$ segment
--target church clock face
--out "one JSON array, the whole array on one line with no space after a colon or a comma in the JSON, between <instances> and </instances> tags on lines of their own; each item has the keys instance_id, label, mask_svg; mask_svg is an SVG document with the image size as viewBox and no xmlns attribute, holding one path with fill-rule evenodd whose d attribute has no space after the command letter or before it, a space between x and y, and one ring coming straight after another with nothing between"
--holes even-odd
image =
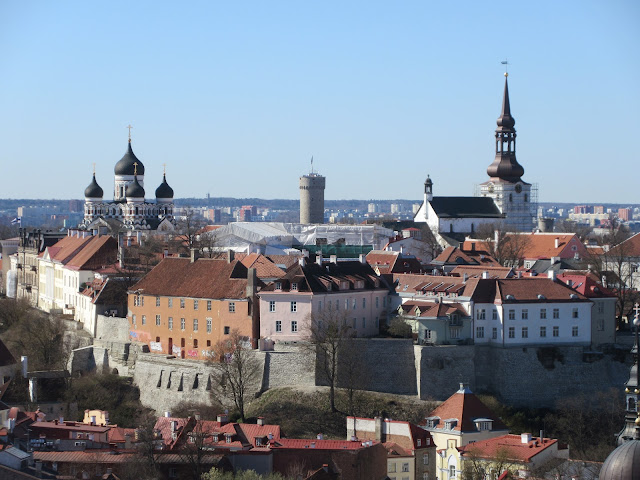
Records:
<instances>
[{"instance_id":1,"label":"church clock face","mask_svg":"<svg viewBox=\"0 0 640 480\"><path fill-rule=\"evenodd\" d=\"M517 184L515 187L516 194L517 193L521 193L522 189L522 185L521 184Z\"/></svg>"},{"instance_id":2,"label":"church clock face","mask_svg":"<svg viewBox=\"0 0 640 480\"><path fill-rule=\"evenodd\" d=\"M493 184L489 184L488 187L488 191L489 193L493 193L494 191L494 186Z\"/></svg>"}]
</instances>

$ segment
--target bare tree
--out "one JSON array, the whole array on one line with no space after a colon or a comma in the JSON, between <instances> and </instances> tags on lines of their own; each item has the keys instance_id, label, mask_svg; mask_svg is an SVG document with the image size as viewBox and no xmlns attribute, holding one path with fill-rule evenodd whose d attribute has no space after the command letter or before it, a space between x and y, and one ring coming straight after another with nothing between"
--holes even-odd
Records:
<instances>
[{"instance_id":1,"label":"bare tree","mask_svg":"<svg viewBox=\"0 0 640 480\"><path fill-rule=\"evenodd\" d=\"M489 478L496 479L506 470L513 472L517 469L517 465L510 459L514 457L510 453L508 448L500 447L497 450L494 458L485 458L480 455L478 449L471 446L465 450L462 465L462 480L485 480L487 474Z\"/></svg>"},{"instance_id":2,"label":"bare tree","mask_svg":"<svg viewBox=\"0 0 640 480\"><path fill-rule=\"evenodd\" d=\"M204 225L204 221L193 208L187 207L177 221L177 230L179 233L173 238L177 243L177 250L189 254L193 248L194 250L201 252L200 236L200 231Z\"/></svg>"},{"instance_id":3,"label":"bare tree","mask_svg":"<svg viewBox=\"0 0 640 480\"><path fill-rule=\"evenodd\" d=\"M249 394L253 391L259 390L263 373L263 367L252 348L248 338L241 336L238 330L233 330L227 339L222 340L215 346L211 356L213 360L209 362L213 372L212 393L220 402L224 403L226 399L230 397L239 413L241 420L245 421L245 408Z\"/></svg>"},{"instance_id":4,"label":"bare tree","mask_svg":"<svg viewBox=\"0 0 640 480\"><path fill-rule=\"evenodd\" d=\"M190 417L185 428L188 432L178 447L177 452L182 460L190 467L192 480L200 480L206 471L207 459L209 452L206 445L207 441L211 433L204 426L204 422L194 417Z\"/></svg>"},{"instance_id":5,"label":"bare tree","mask_svg":"<svg viewBox=\"0 0 640 480\"><path fill-rule=\"evenodd\" d=\"M33 314L33 310L28 300L25 297L16 299L8 298L0 299L0 332L4 331L19 323L29 316Z\"/></svg>"},{"instance_id":6,"label":"bare tree","mask_svg":"<svg viewBox=\"0 0 640 480\"><path fill-rule=\"evenodd\" d=\"M494 223L479 226L475 232L474 237L484 241L489 254L493 256L501 265L517 268L522 262L528 246L530 237L526 233L514 232L508 232L505 223Z\"/></svg>"},{"instance_id":7,"label":"bare tree","mask_svg":"<svg viewBox=\"0 0 640 480\"><path fill-rule=\"evenodd\" d=\"M310 348L316 356L316 362L321 374L329 385L329 391L330 407L332 412L339 412L336 406L335 393L338 376L338 356L344 342L343 341L353 335L352 328L347 324L346 311L326 308L322 311L315 313L309 318L308 335L307 340Z\"/></svg>"}]
</instances>

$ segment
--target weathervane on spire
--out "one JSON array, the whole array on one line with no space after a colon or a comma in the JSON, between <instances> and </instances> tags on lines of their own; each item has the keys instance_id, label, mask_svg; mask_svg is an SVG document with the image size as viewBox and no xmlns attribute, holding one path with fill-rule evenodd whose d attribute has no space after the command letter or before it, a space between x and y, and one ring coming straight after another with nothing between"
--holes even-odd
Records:
<instances>
[{"instance_id":1,"label":"weathervane on spire","mask_svg":"<svg viewBox=\"0 0 640 480\"><path fill-rule=\"evenodd\" d=\"M503 60L505 61L501 61L501 64L504 65L505 65L505 71L504 76L507 77L508 77L508 65L509 63L507 59Z\"/></svg>"},{"instance_id":2,"label":"weathervane on spire","mask_svg":"<svg viewBox=\"0 0 640 480\"><path fill-rule=\"evenodd\" d=\"M129 131L128 136L128 140L130 144L131 142L131 129L133 128L130 123L126 128L128 128Z\"/></svg>"}]
</instances>

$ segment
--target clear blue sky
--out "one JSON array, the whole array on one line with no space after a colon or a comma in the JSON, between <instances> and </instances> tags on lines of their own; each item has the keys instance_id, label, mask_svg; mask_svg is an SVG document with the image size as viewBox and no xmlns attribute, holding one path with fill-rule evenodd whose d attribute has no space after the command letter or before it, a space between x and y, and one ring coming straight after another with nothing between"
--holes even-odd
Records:
<instances>
[{"instance_id":1,"label":"clear blue sky","mask_svg":"<svg viewBox=\"0 0 640 480\"><path fill-rule=\"evenodd\" d=\"M511 104L518 134L518 159L525 169L525 180L539 185L540 201L640 203L638 188L640 119L640 3L635 0L505 2L272 1L204 2L114 1L2 1L0 9L0 198L82 198L95 161L98 181L111 199L114 166L126 150L128 123L133 124L133 149L146 166L145 185L149 198L161 180L163 163L167 163L167 176L178 197L226 196L298 199L298 177L308 172L311 155L317 170L327 177L326 199L420 198L427 173L433 178L435 195L472 195L474 185L483 181L494 154L493 132L500 108L504 77L501 60L509 58Z\"/></svg>"}]
</instances>

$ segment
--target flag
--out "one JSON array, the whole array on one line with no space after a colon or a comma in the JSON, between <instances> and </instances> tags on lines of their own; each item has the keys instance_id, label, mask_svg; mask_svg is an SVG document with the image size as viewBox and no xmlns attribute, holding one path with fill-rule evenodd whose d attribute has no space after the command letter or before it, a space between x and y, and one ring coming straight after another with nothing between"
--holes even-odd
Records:
<instances>
[{"instance_id":1,"label":"flag","mask_svg":"<svg viewBox=\"0 0 640 480\"><path fill-rule=\"evenodd\" d=\"M21 217L19 216L17 217L15 217L11 222L12 225L19 224L21 225Z\"/></svg>"}]
</instances>

